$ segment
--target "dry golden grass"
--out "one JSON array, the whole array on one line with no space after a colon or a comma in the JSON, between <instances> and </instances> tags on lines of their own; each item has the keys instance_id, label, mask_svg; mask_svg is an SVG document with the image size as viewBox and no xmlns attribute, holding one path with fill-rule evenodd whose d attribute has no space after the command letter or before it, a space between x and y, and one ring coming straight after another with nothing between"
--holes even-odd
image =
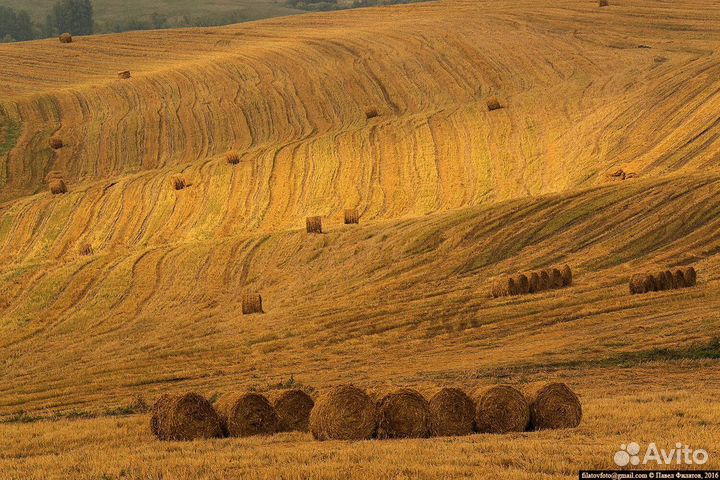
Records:
<instances>
[{"instance_id":1,"label":"dry golden grass","mask_svg":"<svg viewBox=\"0 0 720 480\"><path fill-rule=\"evenodd\" d=\"M622 441L683 441L709 450L713 468L718 460L717 359L720 300L720 180L719 65L720 7L709 2L629 0L600 9L595 2L508 0L489 2L448 1L279 19L222 28L148 32L82 38L70 47L51 40L0 46L0 108L0 418L15 422L0 426L0 474L12 478L161 478L285 477L428 478L469 476L481 471L509 478L568 477L581 466L606 467ZM366 389L466 387L559 380L578 390L584 405L583 422L578 430L358 444L312 441L304 434L171 445L153 441L145 416L20 424L27 417L108 413L124 406L138 394L153 402L160 394L194 390L206 395L292 386L288 379L318 388L349 382ZM529 295L489 298L491 279L571 264L572 285ZM631 296L627 284L633 272L680 271L689 264L698 268L697 286ZM242 319L242 292L262 292L265 314ZM48 195L45 176L58 170L72 188L66 195ZM308 215L321 215L325 235L307 235L302 226ZM362 213L362 224L346 229L342 215L349 204ZM612 181L609 175L620 170L639 173L632 181ZM506 108L488 113L487 97L501 97ZM132 66L132 81L119 81L114 72ZM178 175L192 180L192 188L175 191ZM240 162L229 169L225 153L237 150ZM56 134L67 146L54 151L47 142ZM94 255L78 255L78 245L92 245ZM381 114L368 122L370 108Z\"/></svg>"}]
</instances>

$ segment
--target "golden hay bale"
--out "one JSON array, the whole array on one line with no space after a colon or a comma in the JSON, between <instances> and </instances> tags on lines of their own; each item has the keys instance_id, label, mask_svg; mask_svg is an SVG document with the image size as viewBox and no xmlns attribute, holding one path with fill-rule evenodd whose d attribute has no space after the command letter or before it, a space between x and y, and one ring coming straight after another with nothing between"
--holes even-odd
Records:
<instances>
[{"instance_id":1,"label":"golden hay bale","mask_svg":"<svg viewBox=\"0 0 720 480\"><path fill-rule=\"evenodd\" d=\"M489 111L492 111L497 110L503 108L502 106L496 97L491 97L487 99L487 107Z\"/></svg>"},{"instance_id":2,"label":"golden hay bale","mask_svg":"<svg viewBox=\"0 0 720 480\"><path fill-rule=\"evenodd\" d=\"M66 32L60 35L59 38L60 43L65 43L63 44L72 43L73 40L71 34Z\"/></svg>"},{"instance_id":3,"label":"golden hay bale","mask_svg":"<svg viewBox=\"0 0 720 480\"><path fill-rule=\"evenodd\" d=\"M679 269L674 272L674 282L676 286L676 288L684 288L688 285L687 284L683 270Z\"/></svg>"},{"instance_id":4,"label":"golden hay bale","mask_svg":"<svg viewBox=\"0 0 720 480\"><path fill-rule=\"evenodd\" d=\"M564 265L561 272L563 282L563 286L567 287L568 286L572 285L573 276L571 268L568 265Z\"/></svg>"},{"instance_id":5,"label":"golden hay bale","mask_svg":"<svg viewBox=\"0 0 720 480\"><path fill-rule=\"evenodd\" d=\"M52 136L48 141L49 147L55 150L62 148L64 145L63 141L60 137L56 136Z\"/></svg>"},{"instance_id":6,"label":"golden hay bale","mask_svg":"<svg viewBox=\"0 0 720 480\"><path fill-rule=\"evenodd\" d=\"M62 178L55 178L48 181L48 183L50 192L55 195L58 194L63 194L68 192L67 187Z\"/></svg>"},{"instance_id":7,"label":"golden hay bale","mask_svg":"<svg viewBox=\"0 0 720 480\"><path fill-rule=\"evenodd\" d=\"M582 408L579 398L565 383L548 383L527 387L527 396L530 407L530 427L533 430L576 428L580 423L582 418Z\"/></svg>"},{"instance_id":8,"label":"golden hay bale","mask_svg":"<svg viewBox=\"0 0 720 480\"><path fill-rule=\"evenodd\" d=\"M378 110L374 108L369 108L371 109L366 110L365 114L367 120L378 117L380 115L379 114Z\"/></svg>"},{"instance_id":9,"label":"golden hay bale","mask_svg":"<svg viewBox=\"0 0 720 480\"><path fill-rule=\"evenodd\" d=\"M82 256L89 256L94 254L94 251L92 245L88 243L82 244L79 250L79 254Z\"/></svg>"},{"instance_id":10,"label":"golden hay bale","mask_svg":"<svg viewBox=\"0 0 720 480\"><path fill-rule=\"evenodd\" d=\"M63 179L63 173L60 171L55 170L48 172L48 173L45 178L45 181L48 182L51 180L56 179Z\"/></svg>"},{"instance_id":11,"label":"golden hay bale","mask_svg":"<svg viewBox=\"0 0 720 480\"><path fill-rule=\"evenodd\" d=\"M551 288L551 280L550 276L547 271L543 270L539 272L540 281L539 279L539 281L538 292L547 290Z\"/></svg>"},{"instance_id":12,"label":"golden hay bale","mask_svg":"<svg viewBox=\"0 0 720 480\"><path fill-rule=\"evenodd\" d=\"M193 393L166 395L161 396L152 409L151 424L151 430L159 440L172 440L183 441L222 437L222 431L220 419L211 403L200 395Z\"/></svg>"},{"instance_id":13,"label":"golden hay bale","mask_svg":"<svg viewBox=\"0 0 720 480\"><path fill-rule=\"evenodd\" d=\"M417 391L408 388L404 388L389 393L382 398L378 404L377 438L382 439L407 438L425 438L430 436L430 410L427 400Z\"/></svg>"},{"instance_id":14,"label":"golden hay bale","mask_svg":"<svg viewBox=\"0 0 720 480\"><path fill-rule=\"evenodd\" d=\"M528 277L524 274L519 274L514 278L516 289L516 294L521 295L528 294L530 289Z\"/></svg>"},{"instance_id":15,"label":"golden hay bale","mask_svg":"<svg viewBox=\"0 0 720 480\"><path fill-rule=\"evenodd\" d=\"M458 436L472 434L474 426L475 407L473 402L465 392L457 388L443 388L432 396L428 403L430 414L430 427L432 436Z\"/></svg>"},{"instance_id":16,"label":"golden hay bale","mask_svg":"<svg viewBox=\"0 0 720 480\"><path fill-rule=\"evenodd\" d=\"M119 71L117 74L117 75L119 79L130 79L131 77L131 73L129 70L125 70L123 71Z\"/></svg>"},{"instance_id":17,"label":"golden hay bale","mask_svg":"<svg viewBox=\"0 0 720 480\"><path fill-rule=\"evenodd\" d=\"M172 178L171 179L171 184L175 190L180 191L178 190L182 190L188 186L185 181L184 178L180 177L174 177Z\"/></svg>"},{"instance_id":18,"label":"golden hay bale","mask_svg":"<svg viewBox=\"0 0 720 480\"><path fill-rule=\"evenodd\" d=\"M262 298L260 294L244 294L242 298L242 313L247 314L264 313L262 303Z\"/></svg>"},{"instance_id":19,"label":"golden hay bale","mask_svg":"<svg viewBox=\"0 0 720 480\"><path fill-rule=\"evenodd\" d=\"M609 0L599 0L599 7L605 7L609 6Z\"/></svg>"},{"instance_id":20,"label":"golden hay bale","mask_svg":"<svg viewBox=\"0 0 720 480\"><path fill-rule=\"evenodd\" d=\"M270 395L272 403L279 420L278 427L278 431L285 432L294 431L307 432L309 429L309 418L314 405L314 401L311 396L299 389L292 389L283 391L275 392Z\"/></svg>"},{"instance_id":21,"label":"golden hay bale","mask_svg":"<svg viewBox=\"0 0 720 480\"><path fill-rule=\"evenodd\" d=\"M351 385L341 385L326 390L319 395L311 412L309 426L311 432L316 440L359 440L370 439L375 432L377 421L377 408L372 399L362 390Z\"/></svg>"},{"instance_id":22,"label":"golden hay bale","mask_svg":"<svg viewBox=\"0 0 720 480\"><path fill-rule=\"evenodd\" d=\"M346 209L344 212L344 222L346 225L349 224L359 224L359 213L357 209Z\"/></svg>"},{"instance_id":23,"label":"golden hay bale","mask_svg":"<svg viewBox=\"0 0 720 480\"><path fill-rule=\"evenodd\" d=\"M528 278L529 286L528 293L535 293L539 291L540 291L540 277L537 272L533 272L529 274Z\"/></svg>"},{"instance_id":24,"label":"golden hay bale","mask_svg":"<svg viewBox=\"0 0 720 480\"><path fill-rule=\"evenodd\" d=\"M644 274L636 274L631 277L629 286L631 294L640 294L655 291L655 281L653 276Z\"/></svg>"},{"instance_id":25,"label":"golden hay bale","mask_svg":"<svg viewBox=\"0 0 720 480\"><path fill-rule=\"evenodd\" d=\"M549 278L549 288L554 289L563 288L563 279L562 274L559 269L555 268L550 268L546 270Z\"/></svg>"},{"instance_id":26,"label":"golden hay bale","mask_svg":"<svg viewBox=\"0 0 720 480\"><path fill-rule=\"evenodd\" d=\"M672 288L672 282L668 287L666 280L664 272L659 272L652 275L656 291L661 291L668 290Z\"/></svg>"},{"instance_id":27,"label":"golden hay bale","mask_svg":"<svg viewBox=\"0 0 720 480\"><path fill-rule=\"evenodd\" d=\"M222 396L217 405L217 409L225 435L233 437L244 437L256 435L271 434L278 431L279 419L273 407L265 396L257 393L234 393Z\"/></svg>"},{"instance_id":28,"label":"golden hay bale","mask_svg":"<svg viewBox=\"0 0 720 480\"><path fill-rule=\"evenodd\" d=\"M474 395L475 403L475 419L477 431L481 433L503 433L524 431L528 426L530 414L528 402L523 394L513 387L505 385L499 385L477 390Z\"/></svg>"},{"instance_id":29,"label":"golden hay bale","mask_svg":"<svg viewBox=\"0 0 720 480\"><path fill-rule=\"evenodd\" d=\"M696 271L694 267L690 266L683 269L683 276L686 282L686 286L691 287L696 285L697 281L697 275Z\"/></svg>"},{"instance_id":30,"label":"golden hay bale","mask_svg":"<svg viewBox=\"0 0 720 480\"><path fill-rule=\"evenodd\" d=\"M228 164L232 165L236 165L240 163L240 154L235 151L231 151L226 153L225 157Z\"/></svg>"},{"instance_id":31,"label":"golden hay bale","mask_svg":"<svg viewBox=\"0 0 720 480\"><path fill-rule=\"evenodd\" d=\"M322 218L318 216L312 217L306 217L306 229L307 233L322 233Z\"/></svg>"},{"instance_id":32,"label":"golden hay bale","mask_svg":"<svg viewBox=\"0 0 720 480\"><path fill-rule=\"evenodd\" d=\"M505 296L515 295L517 289L515 281L512 277L504 277L498 279L493 282L492 289L492 294L493 298L497 298Z\"/></svg>"},{"instance_id":33,"label":"golden hay bale","mask_svg":"<svg viewBox=\"0 0 720 480\"><path fill-rule=\"evenodd\" d=\"M664 273L665 278L668 285L670 285L670 288L673 289L677 288L677 287L674 276L670 270L666 270Z\"/></svg>"}]
</instances>

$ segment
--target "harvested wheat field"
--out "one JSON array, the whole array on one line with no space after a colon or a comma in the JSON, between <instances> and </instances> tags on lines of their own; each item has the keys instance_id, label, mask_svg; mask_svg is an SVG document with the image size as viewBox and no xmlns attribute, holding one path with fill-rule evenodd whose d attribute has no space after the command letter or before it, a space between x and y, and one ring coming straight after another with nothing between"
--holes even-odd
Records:
<instances>
[{"instance_id":1,"label":"harvested wheat field","mask_svg":"<svg viewBox=\"0 0 720 480\"><path fill-rule=\"evenodd\" d=\"M720 103L720 5L709 1L614 0L605 8L590 0L448 0L295 16L229 26L80 37L68 45L53 39L0 46L0 479L447 478L576 479L579 469L615 469L614 454L630 441L671 449L678 441L709 453L705 468L720 469ZM423 438L433 431L430 406L418 430L373 440L372 408L362 403L363 425L344 423L326 396L316 441L311 411L308 431L216 439L214 424L192 442L157 440L139 396L151 405L163 394L196 393L212 405L232 392L325 391L350 383L368 391L463 389L470 397L495 385L511 385L530 399L535 384L566 383L582 404L546 400L570 416L538 410L528 413L528 429L503 427L503 432ZM243 315L243 299L261 293L260 315ZM497 279L520 279L522 294L510 294L507 280L493 297ZM348 430L357 441L334 440Z\"/></svg>"}]
</instances>

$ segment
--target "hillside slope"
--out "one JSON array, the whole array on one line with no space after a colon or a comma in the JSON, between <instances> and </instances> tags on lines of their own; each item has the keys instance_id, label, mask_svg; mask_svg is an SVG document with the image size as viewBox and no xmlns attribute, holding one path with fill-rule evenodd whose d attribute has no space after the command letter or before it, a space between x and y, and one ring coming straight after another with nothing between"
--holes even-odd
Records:
<instances>
[{"instance_id":1,"label":"hillside slope","mask_svg":"<svg viewBox=\"0 0 720 480\"><path fill-rule=\"evenodd\" d=\"M593 2L566 0L546 4L510 0L494 2L452 1L286 18L228 27L83 38L69 46L50 41L0 46L1 131L0 146L0 364L0 414L103 409L141 392L151 398L165 389L263 387L291 377L319 386L347 379L370 386L392 380L419 385L452 378L493 378L500 371L534 370L621 357L641 349L684 349L712 342L718 323L720 173L718 169L720 86L720 8L700 2L624 1L602 10ZM503 300L487 298L491 277L566 262L577 270L577 285L572 289ZM630 297L625 282L633 270L692 264L699 266L701 282L696 289ZM262 291L268 314L250 318L239 315L239 298L246 291ZM51 196L43 180L50 171L62 171L71 193ZM307 215L325 215L328 234L310 237L301 230ZM359 228L339 225L345 207L358 207L363 216ZM231 148L241 152L241 164L230 167L222 157ZM608 175L620 168L640 177L612 182ZM484 101L495 94L507 108L488 112ZM181 174L192 186L175 192L169 180ZM55 133L68 145L54 153L46 141ZM133 79L117 80L115 72L130 67ZM78 256L78 248L89 242L95 255ZM379 109L380 117L365 119L369 108Z\"/></svg>"}]
</instances>

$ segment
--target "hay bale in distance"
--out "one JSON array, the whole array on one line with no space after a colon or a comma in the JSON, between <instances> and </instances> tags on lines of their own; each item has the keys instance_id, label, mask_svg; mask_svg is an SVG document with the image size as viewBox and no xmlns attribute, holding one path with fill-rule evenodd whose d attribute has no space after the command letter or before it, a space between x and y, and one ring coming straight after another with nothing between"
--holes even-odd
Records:
<instances>
[{"instance_id":1,"label":"hay bale in distance","mask_svg":"<svg viewBox=\"0 0 720 480\"><path fill-rule=\"evenodd\" d=\"M60 43L67 44L72 43L73 40L71 34L67 32L60 34L59 39Z\"/></svg>"},{"instance_id":2,"label":"hay bale in distance","mask_svg":"<svg viewBox=\"0 0 720 480\"><path fill-rule=\"evenodd\" d=\"M79 249L79 255L84 256L90 256L94 254L94 251L92 245L88 243L83 243Z\"/></svg>"},{"instance_id":3,"label":"hay bale in distance","mask_svg":"<svg viewBox=\"0 0 720 480\"><path fill-rule=\"evenodd\" d=\"M540 281L539 282L539 287L538 291L543 291L547 290L551 288L551 280L550 276L546 270L544 270L539 272Z\"/></svg>"},{"instance_id":4,"label":"hay bale in distance","mask_svg":"<svg viewBox=\"0 0 720 480\"><path fill-rule=\"evenodd\" d=\"M50 192L54 195L68 193L67 187L62 178L55 178L48 181L48 183Z\"/></svg>"},{"instance_id":5,"label":"hay bale in distance","mask_svg":"<svg viewBox=\"0 0 720 480\"><path fill-rule=\"evenodd\" d=\"M228 164L232 165L236 165L240 163L240 154L235 151L231 151L226 153L225 157Z\"/></svg>"},{"instance_id":6,"label":"hay bale in distance","mask_svg":"<svg viewBox=\"0 0 720 480\"><path fill-rule=\"evenodd\" d=\"M374 108L369 108L371 109L367 109L365 113L366 117L366 120L371 120L369 119L375 118L379 116L379 114L378 110Z\"/></svg>"},{"instance_id":7,"label":"hay bale in distance","mask_svg":"<svg viewBox=\"0 0 720 480\"><path fill-rule=\"evenodd\" d=\"M674 282L676 286L676 288L686 288L687 284L683 270L679 269L674 272L673 277L674 275Z\"/></svg>"},{"instance_id":8,"label":"hay bale in distance","mask_svg":"<svg viewBox=\"0 0 720 480\"><path fill-rule=\"evenodd\" d=\"M475 407L473 402L465 392L456 388L443 388L432 396L428 403L430 414L430 428L432 436L455 436L468 435L472 433L474 427Z\"/></svg>"},{"instance_id":9,"label":"hay bale in distance","mask_svg":"<svg viewBox=\"0 0 720 480\"><path fill-rule=\"evenodd\" d=\"M492 291L492 297L497 298L507 296L515 295L517 290L516 286L515 281L512 277L503 277L493 282Z\"/></svg>"},{"instance_id":10,"label":"hay bale in distance","mask_svg":"<svg viewBox=\"0 0 720 480\"><path fill-rule=\"evenodd\" d=\"M609 5L609 0L599 0L599 7L608 7Z\"/></svg>"},{"instance_id":11,"label":"hay bale in distance","mask_svg":"<svg viewBox=\"0 0 720 480\"><path fill-rule=\"evenodd\" d=\"M674 276L670 270L666 270L664 273L665 279L666 279L666 283L671 286L672 289L676 289L677 287Z\"/></svg>"},{"instance_id":12,"label":"hay bale in distance","mask_svg":"<svg viewBox=\"0 0 720 480\"><path fill-rule=\"evenodd\" d=\"M307 233L313 233L322 234L322 218L319 216L312 217L306 217L306 229Z\"/></svg>"},{"instance_id":13,"label":"hay bale in distance","mask_svg":"<svg viewBox=\"0 0 720 480\"><path fill-rule=\"evenodd\" d=\"M341 385L325 390L319 395L311 412L309 426L311 432L316 440L359 440L370 439L375 434L377 419L377 409L375 404L369 396L362 390L351 385Z\"/></svg>"},{"instance_id":14,"label":"hay bale in distance","mask_svg":"<svg viewBox=\"0 0 720 480\"><path fill-rule=\"evenodd\" d=\"M568 265L564 265L561 272L562 276L563 284L564 288L572 285L573 274L571 269Z\"/></svg>"},{"instance_id":15,"label":"hay bale in distance","mask_svg":"<svg viewBox=\"0 0 720 480\"><path fill-rule=\"evenodd\" d=\"M130 79L131 77L131 73L129 70L125 70L123 71L119 71L117 74L117 75L119 79Z\"/></svg>"},{"instance_id":16,"label":"hay bale in distance","mask_svg":"<svg viewBox=\"0 0 720 480\"><path fill-rule=\"evenodd\" d=\"M668 286L664 271L652 275L654 281L655 287L657 291L663 291L667 290L672 289L672 281Z\"/></svg>"},{"instance_id":17,"label":"hay bale in distance","mask_svg":"<svg viewBox=\"0 0 720 480\"><path fill-rule=\"evenodd\" d=\"M57 150L63 148L64 144L63 140L59 137L57 136L53 136L49 139L48 143L50 147L54 150Z\"/></svg>"},{"instance_id":18,"label":"hay bale in distance","mask_svg":"<svg viewBox=\"0 0 720 480\"><path fill-rule=\"evenodd\" d=\"M244 315L260 313L264 313L262 303L262 298L260 294L252 293L254 294L244 294L242 300L242 312Z\"/></svg>"},{"instance_id":19,"label":"hay bale in distance","mask_svg":"<svg viewBox=\"0 0 720 480\"><path fill-rule=\"evenodd\" d=\"M257 393L238 393L225 395L218 401L217 408L224 434L233 437L244 437L258 435L271 434L278 431L279 419L273 407L265 396Z\"/></svg>"},{"instance_id":20,"label":"hay bale in distance","mask_svg":"<svg viewBox=\"0 0 720 480\"><path fill-rule=\"evenodd\" d=\"M565 383L548 383L527 388L527 395L530 406L530 429L535 430L554 429L575 428L580 424L582 417L582 408L579 398Z\"/></svg>"},{"instance_id":21,"label":"hay bale in distance","mask_svg":"<svg viewBox=\"0 0 720 480\"><path fill-rule=\"evenodd\" d=\"M195 393L184 393L186 394L166 395L161 396L152 409L151 430L159 440L190 441L188 440L215 438L223 436L220 419L211 403L202 396Z\"/></svg>"},{"instance_id":22,"label":"hay bale in distance","mask_svg":"<svg viewBox=\"0 0 720 480\"><path fill-rule=\"evenodd\" d=\"M176 191L178 191L182 190L188 186L188 185L182 177L174 177L171 179L171 183L173 187Z\"/></svg>"},{"instance_id":23,"label":"hay bale in distance","mask_svg":"<svg viewBox=\"0 0 720 480\"><path fill-rule=\"evenodd\" d=\"M311 396L299 389L292 389L279 392L275 392L272 396L272 403L278 418L278 431L283 432L295 431L306 432L309 430L309 418L314 405L314 401Z\"/></svg>"},{"instance_id":24,"label":"hay bale in distance","mask_svg":"<svg viewBox=\"0 0 720 480\"><path fill-rule=\"evenodd\" d=\"M382 398L378 404L377 439L410 438L427 438L430 434L430 410L427 400L418 392L412 389L404 388L389 393Z\"/></svg>"},{"instance_id":25,"label":"hay bale in distance","mask_svg":"<svg viewBox=\"0 0 720 480\"><path fill-rule=\"evenodd\" d=\"M697 281L697 273L694 267L690 266L683 269L683 277L685 280L686 286L691 287L696 285Z\"/></svg>"},{"instance_id":26,"label":"hay bale in distance","mask_svg":"<svg viewBox=\"0 0 720 480\"><path fill-rule=\"evenodd\" d=\"M641 294L655 291L656 289L655 279L652 275L640 274L636 274L631 277L629 286L631 294Z\"/></svg>"},{"instance_id":27,"label":"hay bale in distance","mask_svg":"<svg viewBox=\"0 0 720 480\"><path fill-rule=\"evenodd\" d=\"M538 273L537 272L533 272L528 275L529 286L529 293L536 293L540 291L540 277Z\"/></svg>"},{"instance_id":28,"label":"hay bale in distance","mask_svg":"<svg viewBox=\"0 0 720 480\"><path fill-rule=\"evenodd\" d=\"M550 268L546 270L550 281L549 286L550 289L557 289L563 287L563 279L562 274L559 269L555 268Z\"/></svg>"},{"instance_id":29,"label":"hay bale in distance","mask_svg":"<svg viewBox=\"0 0 720 480\"><path fill-rule=\"evenodd\" d=\"M477 390L474 395L475 401L475 419L477 431L481 433L503 433L524 431L529 423L530 414L528 402L523 394L513 387L505 385L499 385Z\"/></svg>"},{"instance_id":30,"label":"hay bale in distance","mask_svg":"<svg viewBox=\"0 0 720 480\"><path fill-rule=\"evenodd\" d=\"M359 224L359 213L357 209L346 209L344 212L344 224L348 225L349 224Z\"/></svg>"},{"instance_id":31,"label":"hay bale in distance","mask_svg":"<svg viewBox=\"0 0 720 480\"><path fill-rule=\"evenodd\" d=\"M492 111L500 109L504 108L503 107L495 96L488 98L486 102L487 104L488 111Z\"/></svg>"},{"instance_id":32,"label":"hay bale in distance","mask_svg":"<svg viewBox=\"0 0 720 480\"><path fill-rule=\"evenodd\" d=\"M516 294L520 295L529 294L529 280L525 274L520 274L514 278L516 289Z\"/></svg>"}]
</instances>

